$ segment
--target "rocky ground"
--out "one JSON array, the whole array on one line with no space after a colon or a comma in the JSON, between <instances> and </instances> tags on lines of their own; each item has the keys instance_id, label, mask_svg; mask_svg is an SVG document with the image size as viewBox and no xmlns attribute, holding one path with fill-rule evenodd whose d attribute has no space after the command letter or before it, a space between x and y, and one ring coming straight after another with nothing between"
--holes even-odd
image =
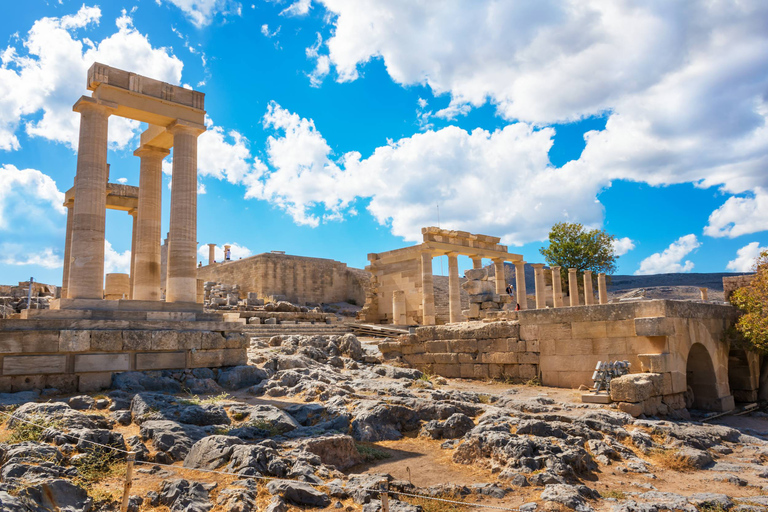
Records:
<instances>
[{"instance_id":1,"label":"rocky ground","mask_svg":"<svg viewBox=\"0 0 768 512\"><path fill-rule=\"evenodd\" d=\"M723 419L720 425L638 419L604 406L580 404L578 393L571 390L445 379L378 363L373 347L348 334L343 336L286 336L253 341L249 367L121 375L104 395L67 397L55 396L55 391L0 396L5 421L0 431L0 511L116 511L122 496L125 470L125 450L137 453L129 511L246 511L326 508L378 512L382 507L377 488L388 487L392 512L450 512L476 508L476 504L524 510L634 511L679 510L768 510L768 418L762 413ZM416 497L409 494L460 501L462 505Z\"/></svg>"}]
</instances>

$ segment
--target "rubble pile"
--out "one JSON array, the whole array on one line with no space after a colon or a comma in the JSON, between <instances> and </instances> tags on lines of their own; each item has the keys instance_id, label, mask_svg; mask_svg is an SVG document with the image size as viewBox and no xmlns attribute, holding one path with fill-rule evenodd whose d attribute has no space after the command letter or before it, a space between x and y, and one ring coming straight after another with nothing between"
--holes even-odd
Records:
<instances>
[{"instance_id":1,"label":"rubble pile","mask_svg":"<svg viewBox=\"0 0 768 512\"><path fill-rule=\"evenodd\" d=\"M479 269L470 269L465 272L466 281L460 285L469 294L469 309L461 312L469 320L480 320L488 318L499 318L501 312L514 311L514 306L513 301L511 296L507 294L497 294L493 276L489 279L488 268L483 268Z\"/></svg>"}]
</instances>

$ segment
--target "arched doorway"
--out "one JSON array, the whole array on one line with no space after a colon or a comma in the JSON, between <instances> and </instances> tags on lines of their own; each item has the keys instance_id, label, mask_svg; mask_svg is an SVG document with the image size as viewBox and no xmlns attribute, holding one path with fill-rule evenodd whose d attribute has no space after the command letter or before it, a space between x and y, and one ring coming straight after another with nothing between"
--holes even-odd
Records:
<instances>
[{"instance_id":1,"label":"arched doorway","mask_svg":"<svg viewBox=\"0 0 768 512\"><path fill-rule=\"evenodd\" d=\"M729 352L728 367L728 374L730 391L736 402L755 402L757 399L757 390L753 384L753 377L746 351L742 349L731 349Z\"/></svg>"},{"instance_id":2,"label":"arched doorway","mask_svg":"<svg viewBox=\"0 0 768 512\"><path fill-rule=\"evenodd\" d=\"M713 364L710 356L706 348L701 343L694 343L690 349L687 361L687 368L686 372L687 378L688 395L686 398L686 405L695 409L708 410L716 409L718 402L718 394L716 384L716 377Z\"/></svg>"}]
</instances>

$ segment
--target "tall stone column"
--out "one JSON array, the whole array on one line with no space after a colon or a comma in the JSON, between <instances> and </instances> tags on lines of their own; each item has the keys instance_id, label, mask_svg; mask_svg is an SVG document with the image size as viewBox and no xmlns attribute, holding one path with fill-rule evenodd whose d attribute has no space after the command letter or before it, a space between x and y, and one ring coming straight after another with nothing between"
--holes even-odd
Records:
<instances>
[{"instance_id":1,"label":"tall stone column","mask_svg":"<svg viewBox=\"0 0 768 512\"><path fill-rule=\"evenodd\" d=\"M133 153L140 158L140 175L139 198L136 232L136 253L135 276L133 280L133 300L161 300L161 237L162 161L171 151L150 146L143 146Z\"/></svg>"},{"instance_id":2,"label":"tall stone column","mask_svg":"<svg viewBox=\"0 0 768 512\"><path fill-rule=\"evenodd\" d=\"M197 219L197 137L204 131L202 127L176 121L168 129L173 135L174 141L168 258L167 268L166 301L196 303Z\"/></svg>"},{"instance_id":3,"label":"tall stone column","mask_svg":"<svg viewBox=\"0 0 768 512\"><path fill-rule=\"evenodd\" d=\"M584 283L585 305L594 305L594 296L592 278L592 271L585 269L583 277Z\"/></svg>"},{"instance_id":4,"label":"tall stone column","mask_svg":"<svg viewBox=\"0 0 768 512\"><path fill-rule=\"evenodd\" d=\"M227 261L227 252L230 251L231 247L231 245L224 245L224 261Z\"/></svg>"},{"instance_id":5,"label":"tall stone column","mask_svg":"<svg viewBox=\"0 0 768 512\"><path fill-rule=\"evenodd\" d=\"M72 109L81 114L77 163L77 171L75 179L71 250L71 261L69 275L68 297L74 299L103 299L105 230L107 167L108 119L114 108L111 103L98 101L93 98L82 96Z\"/></svg>"},{"instance_id":6,"label":"tall stone column","mask_svg":"<svg viewBox=\"0 0 768 512\"><path fill-rule=\"evenodd\" d=\"M606 278L605 273L598 273L598 288L599 304L606 304L608 301L607 297L607 293Z\"/></svg>"},{"instance_id":7,"label":"tall stone column","mask_svg":"<svg viewBox=\"0 0 768 512\"><path fill-rule=\"evenodd\" d=\"M480 257L472 257L473 267L473 269L480 269L483 267L482 262L482 258Z\"/></svg>"},{"instance_id":8,"label":"tall stone column","mask_svg":"<svg viewBox=\"0 0 768 512\"><path fill-rule=\"evenodd\" d=\"M132 230L131 253L131 257L129 273L129 290L127 298L129 299L133 299L133 293L135 281L136 270L137 236L137 227L138 213L137 209L131 209L128 214L132 217Z\"/></svg>"},{"instance_id":9,"label":"tall stone column","mask_svg":"<svg viewBox=\"0 0 768 512\"><path fill-rule=\"evenodd\" d=\"M212 265L215 261L215 252L216 244L207 244L209 248L209 250L208 265Z\"/></svg>"},{"instance_id":10,"label":"tall stone column","mask_svg":"<svg viewBox=\"0 0 768 512\"><path fill-rule=\"evenodd\" d=\"M553 307L558 308L563 306L562 293L561 266L556 266L551 268L552 276L553 302Z\"/></svg>"},{"instance_id":11,"label":"tall stone column","mask_svg":"<svg viewBox=\"0 0 768 512\"><path fill-rule=\"evenodd\" d=\"M502 295L506 293L506 281L504 265L504 260L494 259L493 261L495 273L495 290L496 294Z\"/></svg>"},{"instance_id":12,"label":"tall stone column","mask_svg":"<svg viewBox=\"0 0 768 512\"><path fill-rule=\"evenodd\" d=\"M460 279L458 267L457 253L448 253L449 291L449 323L462 322L460 288Z\"/></svg>"},{"instance_id":13,"label":"tall stone column","mask_svg":"<svg viewBox=\"0 0 768 512\"><path fill-rule=\"evenodd\" d=\"M73 205L71 201L65 205L67 208L67 215L65 239L65 247L63 265L63 273L61 294L61 298L68 298L69 280L71 253L72 227L73 225Z\"/></svg>"},{"instance_id":14,"label":"tall stone column","mask_svg":"<svg viewBox=\"0 0 768 512\"><path fill-rule=\"evenodd\" d=\"M573 268L569 268L569 284L570 306L576 306L580 305L578 288L577 269Z\"/></svg>"},{"instance_id":15,"label":"tall stone column","mask_svg":"<svg viewBox=\"0 0 768 512\"><path fill-rule=\"evenodd\" d=\"M393 293L393 301L392 305L393 315L393 325L404 325L407 323L406 318L406 306L405 291L401 290L395 290Z\"/></svg>"},{"instance_id":16,"label":"tall stone column","mask_svg":"<svg viewBox=\"0 0 768 512\"><path fill-rule=\"evenodd\" d=\"M542 309L546 308L546 295L544 277L543 268L544 264L539 263L531 265L534 269L534 282L535 286L536 308L538 309Z\"/></svg>"},{"instance_id":17,"label":"tall stone column","mask_svg":"<svg viewBox=\"0 0 768 512\"><path fill-rule=\"evenodd\" d=\"M525 261L515 261L514 264L515 268L516 286L516 291L515 296L517 304L521 310L527 309L527 293L526 288L524 267L525 265Z\"/></svg>"},{"instance_id":18,"label":"tall stone column","mask_svg":"<svg viewBox=\"0 0 768 512\"><path fill-rule=\"evenodd\" d=\"M423 325L435 325L435 314L434 291L432 267L432 255L429 253L421 253L421 260L422 282L422 301Z\"/></svg>"}]
</instances>

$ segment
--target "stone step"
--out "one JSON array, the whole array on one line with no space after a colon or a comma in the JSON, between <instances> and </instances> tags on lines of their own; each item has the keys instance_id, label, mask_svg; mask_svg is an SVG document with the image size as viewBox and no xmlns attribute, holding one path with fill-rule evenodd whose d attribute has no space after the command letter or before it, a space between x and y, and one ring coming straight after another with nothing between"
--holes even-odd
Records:
<instances>
[{"instance_id":1,"label":"stone step","mask_svg":"<svg viewBox=\"0 0 768 512\"><path fill-rule=\"evenodd\" d=\"M243 329L243 324L235 322L213 321L181 321L159 320L105 320L83 319L48 319L38 318L29 320L17 319L0 319L0 331L53 330L57 331L66 330L166 330L189 331L238 331Z\"/></svg>"}]
</instances>

